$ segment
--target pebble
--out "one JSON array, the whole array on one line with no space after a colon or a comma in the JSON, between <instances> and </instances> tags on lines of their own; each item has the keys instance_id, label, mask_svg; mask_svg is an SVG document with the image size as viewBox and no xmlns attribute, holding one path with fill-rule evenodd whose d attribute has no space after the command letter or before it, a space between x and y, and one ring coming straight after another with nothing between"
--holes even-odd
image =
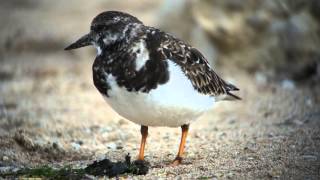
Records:
<instances>
[{"instance_id":1,"label":"pebble","mask_svg":"<svg viewBox=\"0 0 320 180\"><path fill-rule=\"evenodd\" d=\"M268 176L270 176L270 177L275 179L278 178L279 178L279 176L280 172L277 170L271 170L268 172Z\"/></svg>"},{"instance_id":2,"label":"pebble","mask_svg":"<svg viewBox=\"0 0 320 180\"><path fill-rule=\"evenodd\" d=\"M271 24L269 28L269 32L273 34L284 33L286 29L287 24L286 21L280 20L273 20L273 22Z\"/></svg>"},{"instance_id":3,"label":"pebble","mask_svg":"<svg viewBox=\"0 0 320 180\"><path fill-rule=\"evenodd\" d=\"M0 175L2 173L6 173L11 172L9 173L16 172L21 169L16 167L10 166L3 166L1 167L0 168Z\"/></svg>"},{"instance_id":4,"label":"pebble","mask_svg":"<svg viewBox=\"0 0 320 180\"><path fill-rule=\"evenodd\" d=\"M4 173L8 172L13 168L9 166L3 166L5 167L0 167L0 173Z\"/></svg>"},{"instance_id":5,"label":"pebble","mask_svg":"<svg viewBox=\"0 0 320 180\"><path fill-rule=\"evenodd\" d=\"M234 117L229 117L227 120L229 124L235 124L236 122L236 118Z\"/></svg>"},{"instance_id":6,"label":"pebble","mask_svg":"<svg viewBox=\"0 0 320 180\"><path fill-rule=\"evenodd\" d=\"M242 1L236 0L228 0L226 1L225 2L226 8L232 11L240 11L244 9L246 5L247 4Z\"/></svg>"},{"instance_id":7,"label":"pebble","mask_svg":"<svg viewBox=\"0 0 320 180\"><path fill-rule=\"evenodd\" d=\"M295 88L295 84L292 80L286 79L281 82L281 87L284 89L289 90L293 90Z\"/></svg>"},{"instance_id":8,"label":"pebble","mask_svg":"<svg viewBox=\"0 0 320 180\"><path fill-rule=\"evenodd\" d=\"M306 105L310 107L314 106L313 105L312 99L310 98L309 97L306 101Z\"/></svg>"},{"instance_id":9,"label":"pebble","mask_svg":"<svg viewBox=\"0 0 320 180\"><path fill-rule=\"evenodd\" d=\"M109 126L105 126L107 127L101 127L99 130L100 133L110 132L113 131L113 128Z\"/></svg>"},{"instance_id":10,"label":"pebble","mask_svg":"<svg viewBox=\"0 0 320 180\"><path fill-rule=\"evenodd\" d=\"M299 120L295 120L292 122L296 125L300 126L304 124L304 122Z\"/></svg>"},{"instance_id":11,"label":"pebble","mask_svg":"<svg viewBox=\"0 0 320 180\"><path fill-rule=\"evenodd\" d=\"M227 134L224 132L219 132L218 134L217 132L218 139L224 139L222 138L226 137Z\"/></svg>"},{"instance_id":12,"label":"pebble","mask_svg":"<svg viewBox=\"0 0 320 180\"><path fill-rule=\"evenodd\" d=\"M85 128L85 133L90 134L92 133L90 132L92 132L90 128Z\"/></svg>"},{"instance_id":13,"label":"pebble","mask_svg":"<svg viewBox=\"0 0 320 180\"><path fill-rule=\"evenodd\" d=\"M258 85L266 85L267 83L267 78L263 73L257 72L255 75L255 80Z\"/></svg>"},{"instance_id":14,"label":"pebble","mask_svg":"<svg viewBox=\"0 0 320 180\"><path fill-rule=\"evenodd\" d=\"M78 143L76 144L82 145L85 143L81 140L78 140L74 142Z\"/></svg>"},{"instance_id":15,"label":"pebble","mask_svg":"<svg viewBox=\"0 0 320 180\"><path fill-rule=\"evenodd\" d=\"M119 125L123 125L128 124L128 121L123 119L120 119L118 122Z\"/></svg>"},{"instance_id":16,"label":"pebble","mask_svg":"<svg viewBox=\"0 0 320 180\"><path fill-rule=\"evenodd\" d=\"M108 143L106 145L108 149L115 150L117 149L117 147L116 143L112 142Z\"/></svg>"},{"instance_id":17,"label":"pebble","mask_svg":"<svg viewBox=\"0 0 320 180\"><path fill-rule=\"evenodd\" d=\"M61 149L62 151L63 147L62 144L58 141L56 141L52 143L52 147L55 149Z\"/></svg>"},{"instance_id":18,"label":"pebble","mask_svg":"<svg viewBox=\"0 0 320 180\"><path fill-rule=\"evenodd\" d=\"M119 149L117 150L122 149L125 148L121 145L117 145L116 149Z\"/></svg>"},{"instance_id":19,"label":"pebble","mask_svg":"<svg viewBox=\"0 0 320 180\"><path fill-rule=\"evenodd\" d=\"M9 160L9 157L5 156L4 157L3 155L2 160L5 161Z\"/></svg>"},{"instance_id":20,"label":"pebble","mask_svg":"<svg viewBox=\"0 0 320 180\"><path fill-rule=\"evenodd\" d=\"M317 161L318 157L317 159L317 156L313 155L303 155L302 158L307 161Z\"/></svg>"},{"instance_id":21,"label":"pebble","mask_svg":"<svg viewBox=\"0 0 320 180\"><path fill-rule=\"evenodd\" d=\"M198 132L195 132L194 135L195 138L199 138L202 139L202 134Z\"/></svg>"},{"instance_id":22,"label":"pebble","mask_svg":"<svg viewBox=\"0 0 320 180\"><path fill-rule=\"evenodd\" d=\"M247 18L246 21L251 27L258 31L259 31L263 30L267 28L269 24L268 15L267 17L266 13L260 12L257 13Z\"/></svg>"},{"instance_id":23,"label":"pebble","mask_svg":"<svg viewBox=\"0 0 320 180\"><path fill-rule=\"evenodd\" d=\"M250 153L254 153L256 151L254 149L247 146L245 148L244 146L244 151Z\"/></svg>"},{"instance_id":24,"label":"pebble","mask_svg":"<svg viewBox=\"0 0 320 180\"><path fill-rule=\"evenodd\" d=\"M270 134L269 132L267 136L270 138L273 138L274 137L274 133L271 132Z\"/></svg>"},{"instance_id":25,"label":"pebble","mask_svg":"<svg viewBox=\"0 0 320 180\"><path fill-rule=\"evenodd\" d=\"M74 150L79 151L81 147L81 145L77 143L73 142L72 141L71 145Z\"/></svg>"},{"instance_id":26,"label":"pebble","mask_svg":"<svg viewBox=\"0 0 320 180\"><path fill-rule=\"evenodd\" d=\"M234 175L232 172L229 172L226 176L228 179L232 179Z\"/></svg>"},{"instance_id":27,"label":"pebble","mask_svg":"<svg viewBox=\"0 0 320 180\"><path fill-rule=\"evenodd\" d=\"M282 1L274 0L268 0L266 1L262 1L262 3L261 7L266 10L272 14L276 16L280 16L281 17L285 16L289 13L287 8L280 2Z\"/></svg>"},{"instance_id":28,"label":"pebble","mask_svg":"<svg viewBox=\"0 0 320 180\"><path fill-rule=\"evenodd\" d=\"M35 141L34 139L34 144L36 144L43 147L44 145L45 147L46 143L44 140L40 139L36 139Z\"/></svg>"}]
</instances>

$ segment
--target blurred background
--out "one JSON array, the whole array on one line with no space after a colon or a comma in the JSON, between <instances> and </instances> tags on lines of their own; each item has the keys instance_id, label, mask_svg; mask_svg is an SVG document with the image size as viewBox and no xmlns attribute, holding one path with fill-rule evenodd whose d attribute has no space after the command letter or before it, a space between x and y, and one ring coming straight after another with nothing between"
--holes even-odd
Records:
<instances>
[{"instance_id":1,"label":"blurred background","mask_svg":"<svg viewBox=\"0 0 320 180\"><path fill-rule=\"evenodd\" d=\"M70 52L62 51L65 47L88 31L92 19L102 11L115 10L127 12L137 17L147 25L156 27L168 32L184 40L200 50L210 62L217 73L240 88L240 95L244 100L237 102L219 102L214 109L192 125L187 147L186 164L174 169L161 167L173 158L177 150L180 137L180 129L160 128L151 128L146 153L147 159L153 166L153 170L146 176L150 178L160 177L170 178L179 176L183 178L235 178L239 177L254 178L278 178L317 179L320 175L320 131L320 87L320 0L204 0L200 1L184 0L171 1L167 0L150 1L146 0L119 1L113 0L55 0L11 0L0 2L0 170L21 167L32 167L41 164L59 165L68 163L78 165L100 158L123 159L124 154L129 153L134 157L137 153L140 139L139 126L121 118L105 103L92 83L91 68L96 52L92 47Z\"/></svg>"}]
</instances>

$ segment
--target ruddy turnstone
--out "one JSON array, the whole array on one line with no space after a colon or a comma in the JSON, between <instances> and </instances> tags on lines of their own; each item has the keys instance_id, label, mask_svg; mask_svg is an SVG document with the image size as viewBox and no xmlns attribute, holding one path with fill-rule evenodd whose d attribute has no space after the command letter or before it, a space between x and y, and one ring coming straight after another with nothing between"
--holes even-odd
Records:
<instances>
[{"instance_id":1,"label":"ruddy turnstone","mask_svg":"<svg viewBox=\"0 0 320 180\"><path fill-rule=\"evenodd\" d=\"M90 32L82 37L64 49L69 50L91 45L97 49L97 55L93 64L93 81L95 86L109 104L118 114L135 123L141 125L141 132L142 136L138 160L144 160L144 150L148 133L148 126L153 126L182 127L182 135L178 153L172 165L177 165L181 163L190 122L195 120L202 114L211 108L216 101L218 96L224 95L236 99L241 99L230 92L239 90L238 88L220 78L214 71L204 56L195 48L171 35L153 27L146 26L137 18L126 13L114 11L107 11L96 16L91 23Z\"/></svg>"}]
</instances>

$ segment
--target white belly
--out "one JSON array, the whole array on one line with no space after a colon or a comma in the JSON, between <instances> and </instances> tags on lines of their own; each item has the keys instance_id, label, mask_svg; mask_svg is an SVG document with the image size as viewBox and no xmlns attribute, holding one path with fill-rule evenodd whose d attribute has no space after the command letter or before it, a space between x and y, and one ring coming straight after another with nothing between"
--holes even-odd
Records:
<instances>
[{"instance_id":1,"label":"white belly","mask_svg":"<svg viewBox=\"0 0 320 180\"><path fill-rule=\"evenodd\" d=\"M113 76L111 75L106 75L111 88L108 92L109 97L105 97L106 100L111 107L120 115L129 120L141 125L150 126L162 126L175 127L190 123L198 118L203 113L212 107L214 103L214 98L198 93L193 87L191 83L183 73L180 68L169 60L168 59L169 65L170 78L167 83L159 86L148 93L136 92L129 92L124 88L118 86Z\"/></svg>"}]
</instances>

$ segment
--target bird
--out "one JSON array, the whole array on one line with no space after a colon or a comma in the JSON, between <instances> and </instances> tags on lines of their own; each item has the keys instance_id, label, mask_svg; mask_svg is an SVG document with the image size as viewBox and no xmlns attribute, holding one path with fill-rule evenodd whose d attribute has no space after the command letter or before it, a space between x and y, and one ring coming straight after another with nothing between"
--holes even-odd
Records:
<instances>
[{"instance_id":1,"label":"bird","mask_svg":"<svg viewBox=\"0 0 320 180\"><path fill-rule=\"evenodd\" d=\"M121 116L141 126L140 130L141 134L141 139L140 148L137 160L144 161L144 153L148 132L148 126L155 127L161 126L164 127L181 127L182 133L178 152L171 165L176 166L182 163L186 140L189 129L190 123L196 120L204 113L210 110L216 102L222 99L235 100L242 99L231 92L240 90L235 86L223 80L213 69L213 68L199 50L172 35L157 28L145 25L137 18L127 13L118 11L106 11L99 14L92 20L89 32L65 48L65 50L71 50L91 45L96 48L97 54L92 66L93 78L93 84L110 106Z\"/></svg>"}]
</instances>

